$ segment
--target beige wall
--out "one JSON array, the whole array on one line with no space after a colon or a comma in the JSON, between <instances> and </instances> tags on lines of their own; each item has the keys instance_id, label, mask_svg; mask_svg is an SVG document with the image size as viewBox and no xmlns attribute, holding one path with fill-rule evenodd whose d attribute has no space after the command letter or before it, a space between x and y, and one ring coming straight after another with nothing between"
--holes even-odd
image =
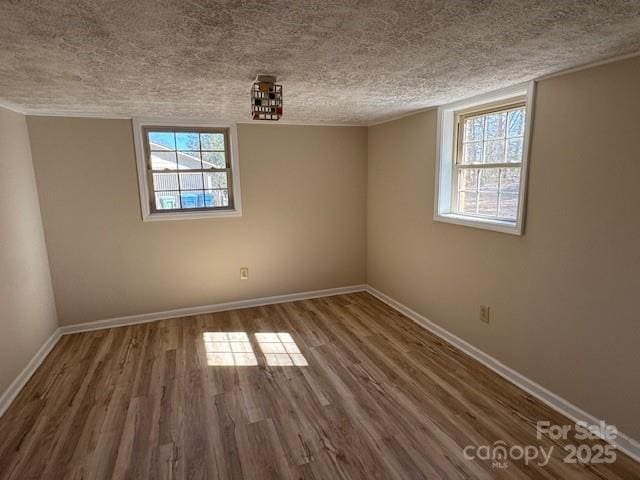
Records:
<instances>
[{"instance_id":1,"label":"beige wall","mask_svg":"<svg viewBox=\"0 0 640 480\"><path fill-rule=\"evenodd\" d=\"M640 59L636 58L542 81L537 91L525 236L520 237L433 221L436 118L434 110L368 129L354 128L241 125L239 131L243 216L238 218L142 223L140 215L131 125L130 121L34 117L28 119L60 324L68 324L175 308L362 283L366 280L371 284L575 404L640 439L640 308L636 300L640 287L640 221L638 196L640 176L640 95ZM492 306L490 326L478 321L479 304ZM250 281L239 281L239 267L250 267Z\"/></svg>"},{"instance_id":2,"label":"beige wall","mask_svg":"<svg viewBox=\"0 0 640 480\"><path fill-rule=\"evenodd\" d=\"M418 312L592 414L604 418L635 438L640 438L640 205L640 94L640 62L637 58L542 81L538 86L533 134L526 233L520 237L433 221L436 114L433 110L369 129L367 256L368 283ZM479 322L479 304L491 305L491 325Z\"/></svg>"},{"instance_id":3,"label":"beige wall","mask_svg":"<svg viewBox=\"0 0 640 480\"><path fill-rule=\"evenodd\" d=\"M365 279L366 128L245 125L238 126L243 217L142 223L141 218L131 121L50 117L28 117L29 126L60 324L70 324L135 314L363 283ZM250 280L239 280L239 268L249 266Z\"/></svg>"},{"instance_id":4,"label":"beige wall","mask_svg":"<svg viewBox=\"0 0 640 480\"><path fill-rule=\"evenodd\" d=\"M0 324L0 396L4 393L11 382L15 379L57 327L55 307L43 232L26 122L25 117L7 110L0 108Z\"/></svg>"}]
</instances>

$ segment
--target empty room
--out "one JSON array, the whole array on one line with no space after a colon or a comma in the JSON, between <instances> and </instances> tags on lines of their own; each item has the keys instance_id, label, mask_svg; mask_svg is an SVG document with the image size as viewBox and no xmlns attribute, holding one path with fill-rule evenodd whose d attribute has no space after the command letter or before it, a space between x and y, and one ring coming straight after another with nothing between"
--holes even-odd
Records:
<instances>
[{"instance_id":1,"label":"empty room","mask_svg":"<svg viewBox=\"0 0 640 480\"><path fill-rule=\"evenodd\" d=\"M640 480L640 2L620 0L298 1L272 0L10 0L0 2L0 480L161 479L617 479Z\"/></svg>"}]
</instances>

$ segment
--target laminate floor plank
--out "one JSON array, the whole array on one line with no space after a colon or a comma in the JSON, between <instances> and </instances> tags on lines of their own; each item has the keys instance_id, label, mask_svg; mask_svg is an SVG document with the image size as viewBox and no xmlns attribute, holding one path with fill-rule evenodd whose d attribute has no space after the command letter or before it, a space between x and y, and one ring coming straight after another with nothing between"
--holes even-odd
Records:
<instances>
[{"instance_id":1,"label":"laminate floor plank","mask_svg":"<svg viewBox=\"0 0 640 480\"><path fill-rule=\"evenodd\" d=\"M615 464L564 463L565 445L583 443L593 449L605 444L595 441L537 439L536 422L543 420L560 425L571 425L571 421L368 294L357 293L174 319L63 336L0 420L0 479L157 479L161 480L204 479L332 479L625 479L640 478L640 464L619 452ZM490 460L465 459L464 447L498 443L554 448L547 466L512 458L503 469Z\"/></svg>"}]
</instances>

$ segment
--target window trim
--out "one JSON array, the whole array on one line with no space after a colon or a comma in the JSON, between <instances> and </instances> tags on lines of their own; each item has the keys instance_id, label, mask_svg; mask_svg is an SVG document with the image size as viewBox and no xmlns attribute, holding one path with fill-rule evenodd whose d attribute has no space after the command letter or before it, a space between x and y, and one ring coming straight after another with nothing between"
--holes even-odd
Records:
<instances>
[{"instance_id":1,"label":"window trim","mask_svg":"<svg viewBox=\"0 0 640 480\"><path fill-rule=\"evenodd\" d=\"M141 119L133 118L134 143L138 177L140 204L143 221L182 220L212 218L237 217L242 216L239 166L237 132L236 124L213 124L180 120L152 119ZM232 198L233 208L206 208L175 210L164 212L152 211L150 202L151 197L149 171L147 167L148 161L147 143L145 137L145 132L154 128L172 129L185 131L191 129L198 131L205 129L216 130L225 130L227 143L227 159L231 173L230 199Z\"/></svg>"},{"instance_id":2,"label":"window trim","mask_svg":"<svg viewBox=\"0 0 640 480\"><path fill-rule=\"evenodd\" d=\"M530 144L533 121L535 82L532 81L438 107L437 120L436 169L435 182L434 220L437 221L478 228L516 235L522 235L524 231L526 208ZM504 220L460 214L455 212L454 198L456 173L458 168L455 164L459 140L459 128L458 121L460 116L489 111L496 108L522 102L523 97L526 108L524 140L519 195L518 215L515 222Z\"/></svg>"}]
</instances>

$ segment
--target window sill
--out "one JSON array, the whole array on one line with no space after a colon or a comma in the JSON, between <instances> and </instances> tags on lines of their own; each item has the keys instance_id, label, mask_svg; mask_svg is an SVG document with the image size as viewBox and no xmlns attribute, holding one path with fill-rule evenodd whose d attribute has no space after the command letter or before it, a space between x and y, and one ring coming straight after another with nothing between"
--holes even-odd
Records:
<instances>
[{"instance_id":1,"label":"window sill","mask_svg":"<svg viewBox=\"0 0 640 480\"><path fill-rule=\"evenodd\" d=\"M522 236L522 229L518 222L513 222L498 220L487 219L478 217L449 213L436 213L434 216L434 220L436 221L476 228L488 230L515 235Z\"/></svg>"},{"instance_id":2,"label":"window sill","mask_svg":"<svg viewBox=\"0 0 640 480\"><path fill-rule=\"evenodd\" d=\"M164 213L145 213L143 216L143 221L146 222L165 221L172 220L195 220L200 219L221 218L242 217L242 211L238 209L230 209L232 210L213 211L209 210L200 212L186 212Z\"/></svg>"}]
</instances>

